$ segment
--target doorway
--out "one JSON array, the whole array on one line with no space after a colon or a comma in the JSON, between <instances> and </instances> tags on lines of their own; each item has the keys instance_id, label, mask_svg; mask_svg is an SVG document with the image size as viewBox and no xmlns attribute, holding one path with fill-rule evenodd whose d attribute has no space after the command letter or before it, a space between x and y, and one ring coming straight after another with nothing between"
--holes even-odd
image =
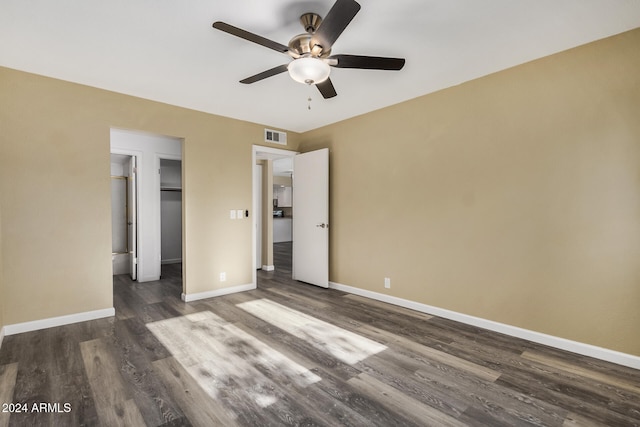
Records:
<instances>
[{"instance_id":1,"label":"doorway","mask_svg":"<svg viewBox=\"0 0 640 427\"><path fill-rule=\"evenodd\" d=\"M293 207L292 188L293 158L298 152L259 146L253 146L253 171L254 175L253 186L253 228L254 282L259 286L257 270L270 271L279 268L274 263L274 259L278 259L284 269L289 270L291 263L292 224ZM277 249L277 257L273 258Z\"/></svg>"},{"instance_id":2,"label":"doorway","mask_svg":"<svg viewBox=\"0 0 640 427\"><path fill-rule=\"evenodd\" d=\"M133 280L137 280L137 192L135 175L136 169L136 157L131 155L115 154L111 153L111 168L112 246L112 265L113 275L128 274Z\"/></svg>"},{"instance_id":3,"label":"doorway","mask_svg":"<svg viewBox=\"0 0 640 427\"><path fill-rule=\"evenodd\" d=\"M135 247L137 251L136 259L137 282L155 282L160 279L162 254L161 243L161 179L160 172L162 159L175 160L181 160L183 139L174 137L130 130L111 128L110 133L111 154L130 156L136 159L135 185L136 189L136 208L137 217L135 233L129 233L137 238ZM181 192L176 192L180 197L182 204L182 197ZM181 164L181 174L185 166Z\"/></svg>"},{"instance_id":4,"label":"doorway","mask_svg":"<svg viewBox=\"0 0 640 427\"><path fill-rule=\"evenodd\" d=\"M273 261L273 214L268 214L274 207L269 203L273 201L273 164L275 160L283 158L293 159L292 168L289 173L296 171L294 189L291 199L296 208L292 213L292 258L290 263L293 280L326 288L329 286L329 148L324 148L302 154L290 151L254 146L252 160L254 174L258 169L254 166L259 162L263 163L263 183L259 190L254 184L253 254L254 258L253 283L258 287L256 262L258 223L262 223L262 255L263 263L262 270L265 270L265 261L267 270L274 270ZM256 214L259 201L258 190L262 191L262 213L259 219Z\"/></svg>"}]
</instances>

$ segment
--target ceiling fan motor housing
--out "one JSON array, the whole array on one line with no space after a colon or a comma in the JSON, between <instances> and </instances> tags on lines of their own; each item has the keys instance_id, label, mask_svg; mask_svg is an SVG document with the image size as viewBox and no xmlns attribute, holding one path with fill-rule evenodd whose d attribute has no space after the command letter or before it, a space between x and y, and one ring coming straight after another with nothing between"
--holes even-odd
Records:
<instances>
[{"instance_id":1,"label":"ceiling fan motor housing","mask_svg":"<svg viewBox=\"0 0 640 427\"><path fill-rule=\"evenodd\" d=\"M291 52L295 52L298 56L310 56L324 58L329 56L331 52L331 49L326 50L321 47L314 49L314 46L311 46L311 42L312 36L318 28L322 21L322 19L318 14L312 13L307 13L300 16L300 21L307 32L295 36L289 41L288 46Z\"/></svg>"}]
</instances>

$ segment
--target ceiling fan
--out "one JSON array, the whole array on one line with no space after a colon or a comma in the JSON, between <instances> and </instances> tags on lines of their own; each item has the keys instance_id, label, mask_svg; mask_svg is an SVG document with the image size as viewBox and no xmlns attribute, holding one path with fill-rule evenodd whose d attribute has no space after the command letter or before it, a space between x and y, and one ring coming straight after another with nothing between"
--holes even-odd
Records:
<instances>
[{"instance_id":1,"label":"ceiling fan","mask_svg":"<svg viewBox=\"0 0 640 427\"><path fill-rule=\"evenodd\" d=\"M342 54L331 55L331 47L361 8L360 4L353 0L337 0L323 20L317 13L306 13L301 16L300 20L306 32L293 37L287 46L220 21L214 22L212 27L225 32L288 55L294 59L287 64L281 65L241 80L240 83L250 84L287 71L295 81L309 85L314 84L325 99L335 97L337 93L329 77L331 67L384 70L399 70L403 68L406 60L399 58L378 57Z\"/></svg>"}]
</instances>

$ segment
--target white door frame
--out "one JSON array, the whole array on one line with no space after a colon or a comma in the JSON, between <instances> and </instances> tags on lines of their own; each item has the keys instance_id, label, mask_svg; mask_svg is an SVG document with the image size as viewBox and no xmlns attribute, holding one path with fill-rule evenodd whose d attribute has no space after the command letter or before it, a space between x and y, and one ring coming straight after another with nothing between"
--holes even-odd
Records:
<instances>
[{"instance_id":1,"label":"white door frame","mask_svg":"<svg viewBox=\"0 0 640 427\"><path fill-rule=\"evenodd\" d=\"M292 157L300 152L294 151L257 145L252 145L252 185L253 189L252 196L252 215L251 213L252 221L252 266L256 266L257 236L257 219L256 212L258 212L256 208L256 191L262 191L260 189L255 188L255 176L254 176L256 168L254 166L256 163L257 157L257 153L264 153L273 158ZM257 288L257 270L252 267L253 275L253 285ZM264 216L267 212L262 212Z\"/></svg>"},{"instance_id":2,"label":"white door frame","mask_svg":"<svg viewBox=\"0 0 640 427\"><path fill-rule=\"evenodd\" d=\"M127 247L130 254L130 258L129 262L130 266L130 276L132 280L137 281L138 275L138 263L137 240L138 220L137 211L138 207L137 186L138 171L137 168L137 156L130 156L128 163L127 192L127 231L131 226L131 235L127 237Z\"/></svg>"},{"instance_id":3,"label":"white door frame","mask_svg":"<svg viewBox=\"0 0 640 427\"><path fill-rule=\"evenodd\" d=\"M263 180L262 175L264 166L261 164L254 164L253 179L253 217L255 218L254 225L255 223L256 242L254 251L256 259L254 263L254 269L257 269L262 266L262 255L261 251L262 241L262 234L263 232L261 219L263 214L263 193L261 190L263 186Z\"/></svg>"}]
</instances>

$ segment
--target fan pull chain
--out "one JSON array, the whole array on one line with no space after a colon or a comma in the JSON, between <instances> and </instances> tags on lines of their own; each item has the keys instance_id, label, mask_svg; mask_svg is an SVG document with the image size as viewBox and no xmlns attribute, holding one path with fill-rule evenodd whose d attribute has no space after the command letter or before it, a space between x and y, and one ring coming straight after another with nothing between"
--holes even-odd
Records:
<instances>
[{"instance_id":1,"label":"fan pull chain","mask_svg":"<svg viewBox=\"0 0 640 427\"><path fill-rule=\"evenodd\" d=\"M311 89L311 85L308 85L309 89L309 94L307 100L308 103L307 108L310 112L311 108L311 105L312 99L311 95L312 91Z\"/></svg>"}]
</instances>

